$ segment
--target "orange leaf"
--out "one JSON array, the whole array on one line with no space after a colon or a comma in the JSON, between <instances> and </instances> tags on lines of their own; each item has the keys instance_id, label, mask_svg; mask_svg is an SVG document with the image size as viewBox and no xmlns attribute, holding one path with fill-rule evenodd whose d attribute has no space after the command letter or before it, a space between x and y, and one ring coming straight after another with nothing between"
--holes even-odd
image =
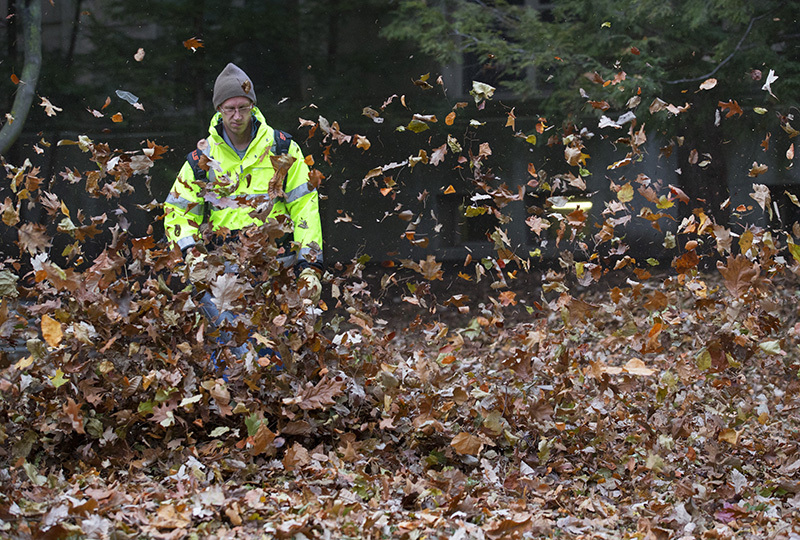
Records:
<instances>
[{"instance_id":1,"label":"orange leaf","mask_svg":"<svg viewBox=\"0 0 800 540\"><path fill-rule=\"evenodd\" d=\"M450 185L445 189L444 194L452 194L456 192L455 188L451 185Z\"/></svg>"},{"instance_id":2,"label":"orange leaf","mask_svg":"<svg viewBox=\"0 0 800 540\"><path fill-rule=\"evenodd\" d=\"M196 37L193 37L184 41L183 44L184 47L193 51L194 53L198 49L204 46L201 40L197 39Z\"/></svg>"},{"instance_id":3,"label":"orange leaf","mask_svg":"<svg viewBox=\"0 0 800 540\"><path fill-rule=\"evenodd\" d=\"M63 337L63 333L61 323L48 316L50 315L44 314L41 321L42 333L45 340L50 346L55 348L59 346Z\"/></svg>"},{"instance_id":4,"label":"orange leaf","mask_svg":"<svg viewBox=\"0 0 800 540\"><path fill-rule=\"evenodd\" d=\"M728 102L718 102L718 106L724 111L727 110L726 119L732 116L735 114L742 115L743 111L736 100L731 100Z\"/></svg>"},{"instance_id":5,"label":"orange leaf","mask_svg":"<svg viewBox=\"0 0 800 540\"><path fill-rule=\"evenodd\" d=\"M123 117L122 113L117 112L119 113L114 114L111 118L114 123L119 123L123 121Z\"/></svg>"},{"instance_id":6,"label":"orange leaf","mask_svg":"<svg viewBox=\"0 0 800 540\"><path fill-rule=\"evenodd\" d=\"M453 111L448 114L445 119L445 124L449 126L453 125L454 122L456 117L456 113Z\"/></svg>"},{"instance_id":7,"label":"orange leaf","mask_svg":"<svg viewBox=\"0 0 800 540\"><path fill-rule=\"evenodd\" d=\"M18 85L20 83L20 79L14 74L12 73L10 77L12 82L14 85Z\"/></svg>"}]
</instances>

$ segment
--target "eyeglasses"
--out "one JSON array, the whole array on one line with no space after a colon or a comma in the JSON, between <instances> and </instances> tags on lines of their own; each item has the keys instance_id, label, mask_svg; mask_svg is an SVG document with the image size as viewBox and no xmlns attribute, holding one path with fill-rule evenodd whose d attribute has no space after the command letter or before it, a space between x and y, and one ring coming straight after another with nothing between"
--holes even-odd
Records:
<instances>
[{"instance_id":1,"label":"eyeglasses","mask_svg":"<svg viewBox=\"0 0 800 540\"><path fill-rule=\"evenodd\" d=\"M220 107L220 111L227 116L234 116L238 112L241 116L245 116L252 110L253 106L252 104L238 107Z\"/></svg>"}]
</instances>

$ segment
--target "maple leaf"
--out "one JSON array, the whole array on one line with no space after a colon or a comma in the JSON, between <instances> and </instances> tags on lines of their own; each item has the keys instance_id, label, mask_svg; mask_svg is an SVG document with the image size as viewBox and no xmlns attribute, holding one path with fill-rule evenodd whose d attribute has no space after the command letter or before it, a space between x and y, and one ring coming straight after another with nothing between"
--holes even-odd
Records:
<instances>
[{"instance_id":1,"label":"maple leaf","mask_svg":"<svg viewBox=\"0 0 800 540\"><path fill-rule=\"evenodd\" d=\"M213 296L212 300L214 304L220 312L230 310L235 308L235 302L240 298L244 291L244 287L240 284L238 284L236 275L232 273L226 273L216 277L211 286L211 291Z\"/></svg>"},{"instance_id":2,"label":"maple leaf","mask_svg":"<svg viewBox=\"0 0 800 540\"><path fill-rule=\"evenodd\" d=\"M717 267L725 280L725 286L732 296L737 299L743 296L749 289L753 281L757 277L760 268L759 265L751 262L743 255L738 255L735 257L729 256L727 259L727 265L720 261L717 262Z\"/></svg>"}]
</instances>

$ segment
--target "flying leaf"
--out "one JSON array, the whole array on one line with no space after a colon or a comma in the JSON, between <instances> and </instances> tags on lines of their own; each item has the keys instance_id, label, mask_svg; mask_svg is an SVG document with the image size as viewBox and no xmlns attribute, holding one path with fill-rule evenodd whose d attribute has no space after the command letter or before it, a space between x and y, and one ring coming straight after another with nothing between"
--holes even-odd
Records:
<instances>
[{"instance_id":1,"label":"flying leaf","mask_svg":"<svg viewBox=\"0 0 800 540\"><path fill-rule=\"evenodd\" d=\"M490 100L494 94L495 88L488 84L476 81L473 81L472 85L472 89L470 93L474 98L476 104L480 104L481 101L486 100Z\"/></svg>"},{"instance_id":2,"label":"flying leaf","mask_svg":"<svg viewBox=\"0 0 800 540\"><path fill-rule=\"evenodd\" d=\"M701 91L702 90L709 90L713 88L717 85L717 79L713 78L709 78L704 81L700 86Z\"/></svg>"},{"instance_id":3,"label":"flying leaf","mask_svg":"<svg viewBox=\"0 0 800 540\"><path fill-rule=\"evenodd\" d=\"M735 298L739 298L745 294L749 289L753 280L758 274L759 270L759 266L749 261L745 256L740 254L735 257L728 256L727 261L727 265L720 261L717 262L717 267L725 280L725 286L730 293Z\"/></svg>"},{"instance_id":4,"label":"flying leaf","mask_svg":"<svg viewBox=\"0 0 800 540\"><path fill-rule=\"evenodd\" d=\"M183 42L183 46L188 49L192 50L192 52L196 52L200 48L204 46L201 40L200 40L195 37L193 37L184 41Z\"/></svg>"},{"instance_id":5,"label":"flying leaf","mask_svg":"<svg viewBox=\"0 0 800 540\"><path fill-rule=\"evenodd\" d=\"M55 116L57 113L62 111L62 109L54 105L45 97L41 97L41 101L40 105L45 109L47 116Z\"/></svg>"},{"instance_id":6,"label":"flying leaf","mask_svg":"<svg viewBox=\"0 0 800 540\"><path fill-rule=\"evenodd\" d=\"M752 177L756 177L767 172L769 166L762 164L758 164L757 162L753 162L753 164L748 173L748 176Z\"/></svg>"},{"instance_id":7,"label":"flying leaf","mask_svg":"<svg viewBox=\"0 0 800 540\"><path fill-rule=\"evenodd\" d=\"M765 82L763 86L762 85L762 90L766 90L773 98L777 99L773 93L771 87L772 83L774 83L778 78L773 69L770 69Z\"/></svg>"},{"instance_id":8,"label":"flying leaf","mask_svg":"<svg viewBox=\"0 0 800 540\"><path fill-rule=\"evenodd\" d=\"M119 113L114 114L111 118L114 123L120 123L123 121L123 117L122 113L118 112Z\"/></svg>"},{"instance_id":9,"label":"flying leaf","mask_svg":"<svg viewBox=\"0 0 800 540\"><path fill-rule=\"evenodd\" d=\"M445 143L439 147L434 149L430 161L431 165L436 166L443 161L445 156L447 152L447 144Z\"/></svg>"},{"instance_id":10,"label":"flying leaf","mask_svg":"<svg viewBox=\"0 0 800 540\"><path fill-rule=\"evenodd\" d=\"M743 111L736 100L731 100L728 102L718 102L718 106L724 111L727 111L726 118L729 118L734 115L737 114L741 116L743 113Z\"/></svg>"},{"instance_id":11,"label":"flying leaf","mask_svg":"<svg viewBox=\"0 0 800 540\"><path fill-rule=\"evenodd\" d=\"M213 297L212 301L220 312L233 309L235 301L244 293L244 287L237 283L236 275L232 273L226 273L216 277L211 286L211 290Z\"/></svg>"},{"instance_id":12,"label":"flying leaf","mask_svg":"<svg viewBox=\"0 0 800 540\"><path fill-rule=\"evenodd\" d=\"M634 193L634 189L630 183L626 183L625 185L621 187L617 193L617 197L620 202L624 203L629 202L633 199Z\"/></svg>"},{"instance_id":13,"label":"flying leaf","mask_svg":"<svg viewBox=\"0 0 800 540\"><path fill-rule=\"evenodd\" d=\"M771 197L769 188L765 185L761 184L753 184L753 191L749 196L756 201L763 210L767 209L771 202Z\"/></svg>"},{"instance_id":14,"label":"flying leaf","mask_svg":"<svg viewBox=\"0 0 800 540\"><path fill-rule=\"evenodd\" d=\"M145 56L145 51L143 48L139 48L136 53L135 52L134 59L138 62L142 62Z\"/></svg>"},{"instance_id":15,"label":"flying leaf","mask_svg":"<svg viewBox=\"0 0 800 540\"><path fill-rule=\"evenodd\" d=\"M434 255L428 255L427 258L419 263L420 272L424 278L430 281L441 280L443 275L442 264L436 261Z\"/></svg>"}]
</instances>

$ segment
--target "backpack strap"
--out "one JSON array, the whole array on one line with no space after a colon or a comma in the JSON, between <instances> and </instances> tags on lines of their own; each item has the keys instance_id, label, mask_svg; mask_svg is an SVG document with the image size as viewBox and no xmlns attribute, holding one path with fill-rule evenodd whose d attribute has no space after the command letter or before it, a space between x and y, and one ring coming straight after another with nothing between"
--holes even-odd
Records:
<instances>
[{"instance_id":1,"label":"backpack strap","mask_svg":"<svg viewBox=\"0 0 800 540\"><path fill-rule=\"evenodd\" d=\"M290 147L292 138L291 135L281 130L274 129L274 140L272 148L272 152L277 155L286 154Z\"/></svg>"}]
</instances>

